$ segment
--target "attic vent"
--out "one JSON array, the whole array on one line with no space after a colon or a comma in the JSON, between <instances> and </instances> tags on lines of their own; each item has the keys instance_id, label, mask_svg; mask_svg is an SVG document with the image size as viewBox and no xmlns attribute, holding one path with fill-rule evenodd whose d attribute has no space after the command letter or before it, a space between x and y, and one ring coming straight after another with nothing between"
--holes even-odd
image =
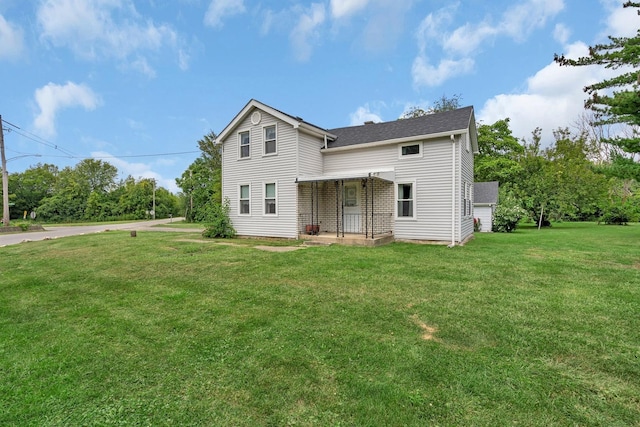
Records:
<instances>
[{"instance_id":1,"label":"attic vent","mask_svg":"<svg viewBox=\"0 0 640 427\"><path fill-rule=\"evenodd\" d=\"M251 123L254 125L256 125L260 123L261 119L261 115L259 111L255 111L251 116Z\"/></svg>"},{"instance_id":2,"label":"attic vent","mask_svg":"<svg viewBox=\"0 0 640 427\"><path fill-rule=\"evenodd\" d=\"M365 121L364 124L367 125L373 124L376 122L372 121Z\"/></svg>"}]
</instances>

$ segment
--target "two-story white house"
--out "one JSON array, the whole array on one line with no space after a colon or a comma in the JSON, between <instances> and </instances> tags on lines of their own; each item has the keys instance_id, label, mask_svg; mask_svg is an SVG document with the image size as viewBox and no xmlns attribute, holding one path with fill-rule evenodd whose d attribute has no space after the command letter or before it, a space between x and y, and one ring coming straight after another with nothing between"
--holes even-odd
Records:
<instances>
[{"instance_id":1,"label":"two-story white house","mask_svg":"<svg viewBox=\"0 0 640 427\"><path fill-rule=\"evenodd\" d=\"M477 135L473 108L469 107L407 119L332 129L324 129L295 116L287 114L255 100L250 100L218 136L215 141L222 146L222 198L230 202L230 217L238 235L289 238L304 238L317 235L332 236L338 241L359 241L370 244L382 238L401 240L439 242L453 245L463 243L473 235L473 162L477 147Z\"/></svg>"}]
</instances>

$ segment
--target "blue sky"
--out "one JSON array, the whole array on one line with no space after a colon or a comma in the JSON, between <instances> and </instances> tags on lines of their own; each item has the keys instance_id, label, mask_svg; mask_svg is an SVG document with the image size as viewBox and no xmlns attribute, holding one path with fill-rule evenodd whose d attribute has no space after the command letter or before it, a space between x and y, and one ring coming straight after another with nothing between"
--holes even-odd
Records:
<instances>
[{"instance_id":1,"label":"blue sky","mask_svg":"<svg viewBox=\"0 0 640 427\"><path fill-rule=\"evenodd\" d=\"M427 108L441 96L461 95L461 105L474 105L477 120L488 124L509 116L515 136L527 138L536 127L542 127L547 145L555 128L575 125L583 111L583 87L608 75L601 67L561 68L552 63L554 52L574 57L586 55L588 45L605 41L607 35L635 35L640 19L632 10L622 10L622 0L323 0L312 1L226 0L0 0L0 115L20 130L5 124L5 141L9 172L19 172L39 162L71 167L84 158L99 158L115 165L123 177L156 178L162 186L176 192L175 180L198 156L197 140L210 131L219 132L252 97L324 128L361 124L365 120L385 121L397 119L410 105Z\"/></svg>"}]
</instances>

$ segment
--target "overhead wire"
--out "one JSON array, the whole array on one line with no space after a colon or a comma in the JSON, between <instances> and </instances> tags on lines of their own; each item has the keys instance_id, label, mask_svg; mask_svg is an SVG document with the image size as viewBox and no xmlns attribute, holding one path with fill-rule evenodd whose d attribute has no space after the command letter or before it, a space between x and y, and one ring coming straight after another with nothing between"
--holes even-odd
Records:
<instances>
[{"instance_id":1,"label":"overhead wire","mask_svg":"<svg viewBox=\"0 0 640 427\"><path fill-rule=\"evenodd\" d=\"M84 156L78 155L68 150L37 135L23 129L3 119L2 122L12 127L14 129L7 128L8 131L16 133L30 140L53 149L66 155L49 155L41 154L42 157L72 158L75 159L99 159L122 158L158 157L161 156L180 155L201 153L198 151L187 151L181 152L161 153L149 154L127 155L92 156ZM23 155L28 153L19 153Z\"/></svg>"}]
</instances>

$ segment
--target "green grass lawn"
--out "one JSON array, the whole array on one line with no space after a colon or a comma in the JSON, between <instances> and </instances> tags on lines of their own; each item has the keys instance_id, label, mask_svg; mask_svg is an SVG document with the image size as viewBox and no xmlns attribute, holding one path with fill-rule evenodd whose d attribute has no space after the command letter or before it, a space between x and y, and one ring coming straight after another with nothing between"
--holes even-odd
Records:
<instances>
[{"instance_id":1,"label":"green grass lawn","mask_svg":"<svg viewBox=\"0 0 640 427\"><path fill-rule=\"evenodd\" d=\"M240 240L231 245L202 240L198 234L145 232L131 239L128 232L109 232L0 248L0 425L39 426L77 425L390 426L617 426L640 425L640 225L617 226L565 223L547 229L523 228L512 234L480 234L464 248L397 243L375 248L332 246L273 253L253 247L266 242Z\"/></svg>"}]
</instances>

